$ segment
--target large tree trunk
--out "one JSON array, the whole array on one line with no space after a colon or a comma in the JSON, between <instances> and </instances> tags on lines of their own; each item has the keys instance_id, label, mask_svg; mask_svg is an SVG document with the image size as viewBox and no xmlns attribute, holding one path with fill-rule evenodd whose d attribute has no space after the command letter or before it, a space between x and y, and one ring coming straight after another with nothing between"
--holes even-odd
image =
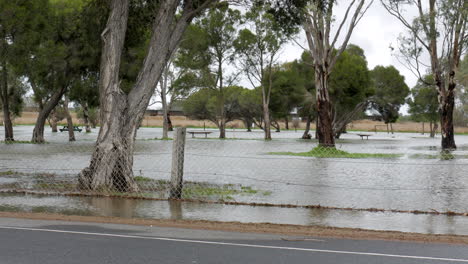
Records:
<instances>
[{"instance_id":1,"label":"large tree trunk","mask_svg":"<svg viewBox=\"0 0 468 264\"><path fill-rule=\"evenodd\" d=\"M92 156L90 165L81 172L79 178L79 187L83 190L102 191L135 192L139 190L138 186L134 180L133 175L133 162L134 144L138 122L134 122L125 110L126 108L124 100L124 95L119 96L115 95L112 101L116 102L120 102L120 105L104 105L102 109L112 109L112 112L102 111L102 115L108 121L102 123L99 133L97 143Z\"/></svg>"},{"instance_id":2,"label":"large tree trunk","mask_svg":"<svg viewBox=\"0 0 468 264\"><path fill-rule=\"evenodd\" d=\"M40 111L34 128L33 130L32 139L31 141L34 143L43 143L45 142L44 135L44 129L47 118L53 109L57 106L60 101L66 90L65 86L59 90L56 91L49 100L49 101L45 103L43 107Z\"/></svg>"},{"instance_id":3,"label":"large tree trunk","mask_svg":"<svg viewBox=\"0 0 468 264\"><path fill-rule=\"evenodd\" d=\"M226 137L226 123L224 118L223 117L220 121L219 119L219 129L220 133L219 138L221 139L225 139Z\"/></svg>"},{"instance_id":4,"label":"large tree trunk","mask_svg":"<svg viewBox=\"0 0 468 264\"><path fill-rule=\"evenodd\" d=\"M311 135L309 134L312 120L311 115L308 115L307 117L305 130L302 136L302 139L311 139Z\"/></svg>"},{"instance_id":5,"label":"large tree trunk","mask_svg":"<svg viewBox=\"0 0 468 264\"><path fill-rule=\"evenodd\" d=\"M5 141L14 141L13 126L11 118L11 114L9 108L9 104L8 100L5 100L1 103L3 103L3 116L5 135Z\"/></svg>"},{"instance_id":6,"label":"large tree trunk","mask_svg":"<svg viewBox=\"0 0 468 264\"><path fill-rule=\"evenodd\" d=\"M453 114L455 102L455 91L456 83L451 78L448 88L445 92L445 96L440 96L440 105L441 127L441 137L442 137L441 141L442 149L446 150L447 149L456 149L454 135Z\"/></svg>"},{"instance_id":7,"label":"large tree trunk","mask_svg":"<svg viewBox=\"0 0 468 264\"><path fill-rule=\"evenodd\" d=\"M167 139L168 137L169 123L169 118L168 113L172 102L168 104L167 101L167 93L168 73L168 69L169 65L165 66L164 75L160 80L161 92L161 100L163 112L163 132L162 137L163 139Z\"/></svg>"},{"instance_id":8,"label":"large tree trunk","mask_svg":"<svg viewBox=\"0 0 468 264\"><path fill-rule=\"evenodd\" d=\"M155 19L148 51L136 81L132 89L128 94L121 90L119 76L121 56L127 27L129 0L113 0L111 4L111 9L105 30L101 35L103 39L103 47L101 60L99 85L100 89L100 110L101 125L95 148L89 166L80 173L79 180L82 189L95 191L104 190L114 190L128 192L138 191L138 187L133 178L133 156L136 133L155 88L170 57L180 40L187 26L199 10L193 10L195 5L189 1L180 11L180 15L176 17L179 1L173 0L161 0ZM202 4L199 8L206 6Z\"/></svg>"},{"instance_id":9,"label":"large tree trunk","mask_svg":"<svg viewBox=\"0 0 468 264\"><path fill-rule=\"evenodd\" d=\"M264 139L267 140L271 140L271 123L270 118L269 107L267 103L263 103L263 109L264 127Z\"/></svg>"},{"instance_id":10,"label":"large tree trunk","mask_svg":"<svg viewBox=\"0 0 468 264\"><path fill-rule=\"evenodd\" d=\"M57 125L58 121L56 115L56 110L52 110L50 114L48 119L53 133L57 133L58 131Z\"/></svg>"},{"instance_id":11,"label":"large tree trunk","mask_svg":"<svg viewBox=\"0 0 468 264\"><path fill-rule=\"evenodd\" d=\"M245 126L247 130L247 132L252 132L252 121L248 119L244 119L243 121Z\"/></svg>"},{"instance_id":12,"label":"large tree trunk","mask_svg":"<svg viewBox=\"0 0 468 264\"><path fill-rule=\"evenodd\" d=\"M317 94L317 136L319 141L319 145L325 147L335 147L335 139L333 131L332 114L332 106L330 100L328 89L328 73L316 69L315 74L315 81Z\"/></svg>"},{"instance_id":13,"label":"large tree trunk","mask_svg":"<svg viewBox=\"0 0 468 264\"><path fill-rule=\"evenodd\" d=\"M289 130L289 120L287 116L285 118L285 129L288 130Z\"/></svg>"},{"instance_id":14,"label":"large tree trunk","mask_svg":"<svg viewBox=\"0 0 468 264\"><path fill-rule=\"evenodd\" d=\"M64 108L66 115L68 130L69 138L69 142L71 142L76 141L74 133L74 128L72 118L68 107L69 101L67 96L65 96L64 104Z\"/></svg>"},{"instance_id":15,"label":"large tree trunk","mask_svg":"<svg viewBox=\"0 0 468 264\"><path fill-rule=\"evenodd\" d=\"M86 133L91 133L91 130L89 118L89 111L88 104L86 103L84 103L83 108L83 116L85 125L85 129Z\"/></svg>"},{"instance_id":16,"label":"large tree trunk","mask_svg":"<svg viewBox=\"0 0 468 264\"><path fill-rule=\"evenodd\" d=\"M5 61L3 61L2 66L2 84L0 84L2 88L2 93L0 97L2 99L3 111L3 118L5 134L5 141L14 141L13 126L11 118L10 108L9 107L10 95L8 85L8 75Z\"/></svg>"}]
</instances>

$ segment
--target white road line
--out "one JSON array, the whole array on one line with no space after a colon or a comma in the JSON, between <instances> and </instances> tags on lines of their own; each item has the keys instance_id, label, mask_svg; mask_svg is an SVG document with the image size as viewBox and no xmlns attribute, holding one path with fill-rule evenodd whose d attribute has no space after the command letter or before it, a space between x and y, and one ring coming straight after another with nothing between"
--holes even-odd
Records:
<instances>
[{"instance_id":1,"label":"white road line","mask_svg":"<svg viewBox=\"0 0 468 264\"><path fill-rule=\"evenodd\" d=\"M365 252L342 251L336 250L315 249L309 248L301 248L289 247L273 246L261 245L247 244L222 242L180 239L156 237L150 237L131 235L126 235L103 233L84 232L76 231L56 230L50 229L28 228L0 226L0 229L4 229L28 231L34 231L56 233L74 234L94 236L113 237L123 238L151 240L166 241L177 242L201 244L219 245L241 247L256 248L301 251L323 253L339 254L360 255L369 256L388 257L395 258L414 259L429 260L453 262L457 262L468 263L468 259L457 259L447 258L429 257L419 256L401 255Z\"/></svg>"}]
</instances>

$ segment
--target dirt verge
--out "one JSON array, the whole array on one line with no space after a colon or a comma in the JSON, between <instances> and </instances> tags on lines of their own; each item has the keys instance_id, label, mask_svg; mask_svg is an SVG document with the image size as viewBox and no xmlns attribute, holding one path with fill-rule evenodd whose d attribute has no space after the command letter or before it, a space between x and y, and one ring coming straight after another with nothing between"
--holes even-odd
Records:
<instances>
[{"instance_id":1,"label":"dirt verge","mask_svg":"<svg viewBox=\"0 0 468 264\"><path fill-rule=\"evenodd\" d=\"M49 220L72 221L92 223L106 223L166 227L194 229L227 231L249 233L260 233L277 234L295 236L305 236L335 238L357 239L362 240L392 240L431 243L438 243L461 244L468 245L468 236L452 235L434 235L388 231L378 231L358 229L311 226L289 225L281 224L259 223L221 222L195 220L177 220L155 219L124 218L92 216L84 216L66 215L42 213L12 212L0 212L0 217L9 218L18 218L42 220Z\"/></svg>"}]
</instances>

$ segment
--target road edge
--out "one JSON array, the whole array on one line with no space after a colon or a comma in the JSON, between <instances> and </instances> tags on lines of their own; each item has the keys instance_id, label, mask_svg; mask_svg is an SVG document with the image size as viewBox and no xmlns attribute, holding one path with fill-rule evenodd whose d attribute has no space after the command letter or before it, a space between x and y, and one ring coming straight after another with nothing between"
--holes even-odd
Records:
<instances>
[{"instance_id":1,"label":"road edge","mask_svg":"<svg viewBox=\"0 0 468 264\"><path fill-rule=\"evenodd\" d=\"M468 236L458 235L424 234L393 231L383 231L359 229L330 227L324 226L308 226L281 224L263 223L218 222L217 221L195 220L150 219L134 218L125 218L102 216L90 216L68 215L49 213L11 212L0 212L0 217L5 218L16 218L36 220L49 220L75 222L119 224L146 226L156 226L160 227L224 231L233 232L252 233L275 234L293 236L302 236L364 240L386 240L431 243L458 244L468 245Z\"/></svg>"}]
</instances>

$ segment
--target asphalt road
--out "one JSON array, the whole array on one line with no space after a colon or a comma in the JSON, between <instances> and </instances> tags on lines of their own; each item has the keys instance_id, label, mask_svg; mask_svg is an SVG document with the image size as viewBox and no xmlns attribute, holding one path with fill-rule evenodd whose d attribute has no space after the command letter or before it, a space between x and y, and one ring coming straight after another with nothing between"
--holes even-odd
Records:
<instances>
[{"instance_id":1,"label":"asphalt road","mask_svg":"<svg viewBox=\"0 0 468 264\"><path fill-rule=\"evenodd\" d=\"M95 224L71 222L15 219L9 218L0 218L0 263L14 264L29 263L136 263L183 263L194 264L217 263L334 263L383 263L387 264L406 263L468 263L468 246L458 245L414 243L389 241L375 241L302 237L289 237L273 235L169 228L107 224Z\"/></svg>"}]
</instances>

